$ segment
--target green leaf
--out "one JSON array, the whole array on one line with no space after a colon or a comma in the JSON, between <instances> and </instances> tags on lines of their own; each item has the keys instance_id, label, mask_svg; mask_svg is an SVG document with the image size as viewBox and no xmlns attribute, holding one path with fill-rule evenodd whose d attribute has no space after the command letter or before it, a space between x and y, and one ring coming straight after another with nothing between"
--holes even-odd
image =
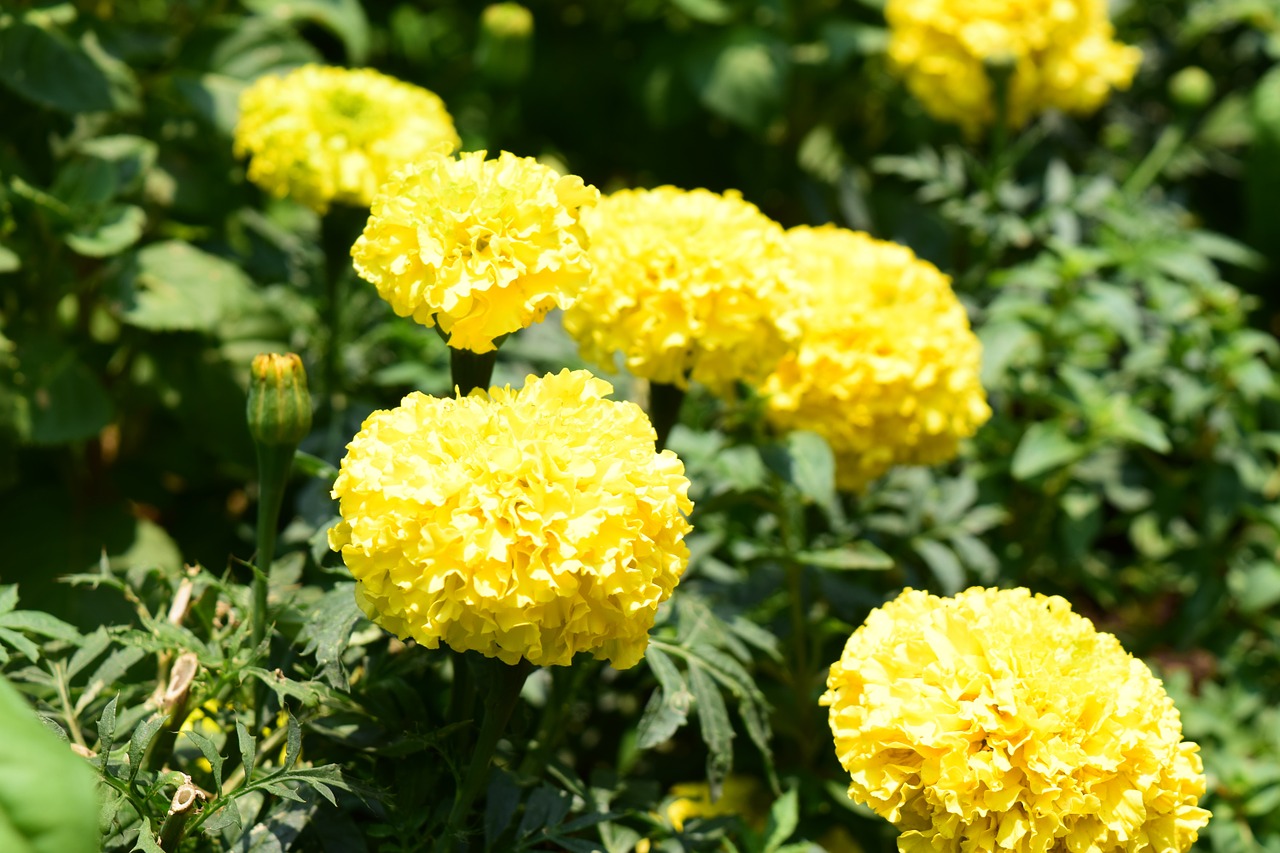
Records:
<instances>
[{"instance_id":1,"label":"green leaf","mask_svg":"<svg viewBox=\"0 0 1280 853\"><path fill-rule=\"evenodd\" d=\"M217 747L210 739L196 731L192 729L182 733L198 748L204 758L209 762L215 781L217 790L222 790L222 772L225 759L220 755Z\"/></svg>"},{"instance_id":2,"label":"green leaf","mask_svg":"<svg viewBox=\"0 0 1280 853\"><path fill-rule=\"evenodd\" d=\"M116 715L117 704L119 696L118 694L110 700L101 713L97 725L99 737L97 765L105 774L109 758L109 754L114 744L114 738L117 720Z\"/></svg>"},{"instance_id":3,"label":"green leaf","mask_svg":"<svg viewBox=\"0 0 1280 853\"><path fill-rule=\"evenodd\" d=\"M895 564L892 557L867 541L859 541L837 548L799 552L794 556L799 561L816 568L840 571L857 570L891 570Z\"/></svg>"},{"instance_id":4,"label":"green leaf","mask_svg":"<svg viewBox=\"0 0 1280 853\"><path fill-rule=\"evenodd\" d=\"M245 6L271 19L293 23L301 21L314 23L326 29L343 43L347 54L347 64L354 66L362 65L366 62L370 43L369 23L359 0L245 0Z\"/></svg>"},{"instance_id":5,"label":"green leaf","mask_svg":"<svg viewBox=\"0 0 1280 853\"><path fill-rule=\"evenodd\" d=\"M346 671L342 663L342 658L355 625L365 618L355 603L354 583L341 583L325 594L309 613L307 625L298 638L307 641L302 654L314 654L319 671L318 675L336 689L347 691L349 685Z\"/></svg>"},{"instance_id":6,"label":"green leaf","mask_svg":"<svg viewBox=\"0 0 1280 853\"><path fill-rule=\"evenodd\" d=\"M764 840L763 853L776 853L795 831L799 821L799 812L797 791L793 787L774 802L769 813Z\"/></svg>"},{"instance_id":7,"label":"green leaf","mask_svg":"<svg viewBox=\"0 0 1280 853\"><path fill-rule=\"evenodd\" d=\"M287 716L286 751L283 771L289 771L294 767L301 753L301 727L296 718L286 711Z\"/></svg>"},{"instance_id":8,"label":"green leaf","mask_svg":"<svg viewBox=\"0 0 1280 853\"><path fill-rule=\"evenodd\" d=\"M255 295L251 281L236 265L180 241L168 241L147 246L135 253L116 284L121 318L129 324L154 331L188 330L215 333L222 322L244 311L253 303Z\"/></svg>"},{"instance_id":9,"label":"green leaf","mask_svg":"<svg viewBox=\"0 0 1280 853\"><path fill-rule=\"evenodd\" d=\"M1163 425L1160 420L1147 412L1140 409L1127 397L1117 397L1112 400L1107 410L1110 417L1109 426L1115 435L1132 441L1161 454L1169 453L1172 448Z\"/></svg>"},{"instance_id":10,"label":"green leaf","mask_svg":"<svg viewBox=\"0 0 1280 853\"><path fill-rule=\"evenodd\" d=\"M1018 480L1027 480L1077 460L1084 455L1085 448L1073 441L1058 422L1041 422L1032 424L1024 434L1012 458L1011 469L1012 476Z\"/></svg>"},{"instance_id":11,"label":"green leaf","mask_svg":"<svg viewBox=\"0 0 1280 853\"><path fill-rule=\"evenodd\" d=\"M833 517L838 517L840 512L835 479L835 457L826 440L816 433L805 431L796 431L788 434L785 440L788 456L790 461L789 480L803 496L812 501Z\"/></svg>"},{"instance_id":12,"label":"green leaf","mask_svg":"<svg viewBox=\"0 0 1280 853\"><path fill-rule=\"evenodd\" d=\"M686 691L672 695L662 688L657 688L650 697L637 728L637 749L649 749L670 739L678 729L687 723L687 712L690 696Z\"/></svg>"},{"instance_id":13,"label":"green leaf","mask_svg":"<svg viewBox=\"0 0 1280 853\"><path fill-rule=\"evenodd\" d=\"M928 566L946 594L951 595L961 591L965 585L965 573L959 560L950 548L934 540L919 538L913 541L913 547Z\"/></svg>"},{"instance_id":14,"label":"green leaf","mask_svg":"<svg viewBox=\"0 0 1280 853\"><path fill-rule=\"evenodd\" d=\"M235 723L238 745L245 774L245 784L251 783L256 757L256 744L255 740L238 716Z\"/></svg>"},{"instance_id":15,"label":"green leaf","mask_svg":"<svg viewBox=\"0 0 1280 853\"><path fill-rule=\"evenodd\" d=\"M64 113L105 112L130 108L136 104L136 83L126 69L122 72L119 64L105 55L91 31L81 44L76 44L61 32L18 20L0 28L0 82L28 100Z\"/></svg>"},{"instance_id":16,"label":"green leaf","mask_svg":"<svg viewBox=\"0 0 1280 853\"><path fill-rule=\"evenodd\" d=\"M27 396L29 402L31 443L42 445L56 445L80 441L96 436L114 417L111 401L97 376L81 362L73 350L52 339L42 338L23 342L22 359L23 367L33 381Z\"/></svg>"},{"instance_id":17,"label":"green leaf","mask_svg":"<svg viewBox=\"0 0 1280 853\"><path fill-rule=\"evenodd\" d=\"M0 244L0 274L12 272L19 270L22 265L21 259L19 255L7 246Z\"/></svg>"},{"instance_id":18,"label":"green leaf","mask_svg":"<svg viewBox=\"0 0 1280 853\"><path fill-rule=\"evenodd\" d=\"M512 775L500 769L495 769L487 793L484 820L485 845L487 849L494 849L502 833L507 829L519 807L522 796L522 790Z\"/></svg>"},{"instance_id":19,"label":"green leaf","mask_svg":"<svg viewBox=\"0 0 1280 853\"><path fill-rule=\"evenodd\" d=\"M703 740L709 751L706 768L712 799L719 798L724 779L732 769L733 759L732 742L734 735L724 700L714 680L700 664L691 660L688 673L690 686Z\"/></svg>"},{"instance_id":20,"label":"green leaf","mask_svg":"<svg viewBox=\"0 0 1280 853\"><path fill-rule=\"evenodd\" d=\"M752 130L761 131L780 113L790 69L786 45L774 36L753 28L738 28L720 37L700 44L691 57L687 67L692 86L704 106L718 116Z\"/></svg>"},{"instance_id":21,"label":"green leaf","mask_svg":"<svg viewBox=\"0 0 1280 853\"><path fill-rule=\"evenodd\" d=\"M70 682L86 666L98 657L110 646L111 638L105 627L101 627L90 634L85 636L66 667L66 677Z\"/></svg>"},{"instance_id":22,"label":"green leaf","mask_svg":"<svg viewBox=\"0 0 1280 853\"><path fill-rule=\"evenodd\" d=\"M89 257L108 257L118 254L140 240L146 224L146 215L140 207L133 205L113 204L83 220L71 231L64 235L64 240L71 249L81 255Z\"/></svg>"},{"instance_id":23,"label":"green leaf","mask_svg":"<svg viewBox=\"0 0 1280 853\"><path fill-rule=\"evenodd\" d=\"M141 768L143 759L147 749L156 735L166 722L167 716L163 714L153 714L136 727L131 738L128 754L128 758L130 766L128 783L132 784Z\"/></svg>"},{"instance_id":24,"label":"green leaf","mask_svg":"<svg viewBox=\"0 0 1280 853\"><path fill-rule=\"evenodd\" d=\"M19 599L17 583L16 584L0 585L0 615L5 614L15 609Z\"/></svg>"},{"instance_id":25,"label":"green leaf","mask_svg":"<svg viewBox=\"0 0 1280 853\"><path fill-rule=\"evenodd\" d=\"M40 649L36 644L19 633L0 627L0 653L3 649L3 643L13 648L33 662L40 659ZM7 662L9 657L6 651L3 655L3 662Z\"/></svg>"}]
</instances>

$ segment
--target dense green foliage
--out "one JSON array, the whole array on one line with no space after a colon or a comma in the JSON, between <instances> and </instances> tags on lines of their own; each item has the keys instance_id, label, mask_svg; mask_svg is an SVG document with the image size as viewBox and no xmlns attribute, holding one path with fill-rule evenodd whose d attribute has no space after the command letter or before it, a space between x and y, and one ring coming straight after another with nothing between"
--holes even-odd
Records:
<instances>
[{"instance_id":1,"label":"dense green foliage","mask_svg":"<svg viewBox=\"0 0 1280 853\"><path fill-rule=\"evenodd\" d=\"M815 434L768 435L751 395L728 404L694 389L668 445L686 461L695 503L692 565L657 626L645 664L621 673L588 661L533 676L477 818L472 849L630 852L643 837L657 850L801 851L839 824L868 850L893 849L893 828L848 800L818 698L828 665L866 613L907 584L949 594L976 583L1060 593L1164 675L1208 769L1211 821L1197 847L1217 853L1280 852L1280 400L1272 271L1280 256L1274 205L1280 186L1280 7L1274 0L1156 0L1118 4L1117 32L1146 53L1138 80L1091 120L1045 116L999 151L931 121L886 70L884 20L876 0L645 0L529 3L535 22L529 66L481 42L478 5L377 0L90 0L56 5L18 1L0 14L0 478L0 669L65 737L98 755L107 851L155 850L180 770L216 797L186 828L188 850L429 851L446 818L475 726L446 700L462 658L402 646L359 616L349 576L325 544L333 469L365 415L415 389L441 394L451 387L446 347L432 331L400 319L352 274L347 253L365 212L340 208L323 217L250 186L230 147L238 94L252 78L307 62L372 66L441 94L467 148L542 156L603 189L661 184L738 190L784 225L833 221L905 243L952 275L985 347L983 379L995 414L956 462L936 469L897 469L861 496L836 493L831 452ZM288 494L270 584L275 638L255 645L250 622L256 467L243 412L252 356L292 350L306 361L317 410ZM673 827L662 808L671 785L733 773L762 779L760 820L720 818ZM581 362L555 319L515 335L501 351L495 384ZM183 652L195 653L200 673L176 709L157 700ZM165 723L200 707L206 722L177 737ZM643 396L639 383L618 376L619 396Z\"/></svg>"}]
</instances>

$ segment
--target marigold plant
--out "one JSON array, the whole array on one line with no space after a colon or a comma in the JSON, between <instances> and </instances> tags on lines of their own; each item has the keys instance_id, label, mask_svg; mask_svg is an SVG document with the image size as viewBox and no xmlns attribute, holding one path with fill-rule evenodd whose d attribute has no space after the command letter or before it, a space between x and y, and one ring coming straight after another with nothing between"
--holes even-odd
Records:
<instances>
[{"instance_id":1,"label":"marigold plant","mask_svg":"<svg viewBox=\"0 0 1280 853\"><path fill-rule=\"evenodd\" d=\"M1183 742L1179 714L1157 678L1110 634L1100 633L1063 598L1031 594L1027 589L1002 590L973 588L949 599L910 589L876 611L850 637L840 661L832 666L822 704L828 705L837 756L852 778L848 794L900 828L899 847L904 853L954 851L1186 851L1210 816L1196 804L1207 788L1196 743Z\"/></svg>"},{"instance_id":2,"label":"marigold plant","mask_svg":"<svg viewBox=\"0 0 1280 853\"><path fill-rule=\"evenodd\" d=\"M282 76L263 76L245 90L240 101L240 118L235 130L235 155L249 158L248 178L275 196L289 196L322 213L334 202L367 207L380 186L398 169L413 162L449 154L460 145L453 122L441 99L432 92L371 70L306 65Z\"/></svg>"},{"instance_id":3,"label":"marigold plant","mask_svg":"<svg viewBox=\"0 0 1280 853\"><path fill-rule=\"evenodd\" d=\"M686 566L689 501L682 462L670 451L655 453L655 434L644 412L634 404L604 399L613 387L587 372L562 370L559 374L528 378L523 389L495 388L455 400L412 393L395 409L372 413L351 443L332 491L343 517L328 538L358 581L357 601L369 617L401 638L410 637L433 649L442 641L457 651L474 650L512 664L523 658L537 665L568 665L577 652L589 652L621 669L634 665L643 655L658 605L669 597Z\"/></svg>"},{"instance_id":4,"label":"marigold plant","mask_svg":"<svg viewBox=\"0 0 1280 853\"><path fill-rule=\"evenodd\" d=\"M595 268L591 283L565 317L565 327L578 341L584 358L610 369L619 353L633 374L660 383L686 387L691 379L720 390L740 380L757 382L793 345L798 333L798 305L782 228L732 190L721 195L703 189L688 191L665 186L650 190L624 190L611 194L583 218L592 242L590 253Z\"/></svg>"},{"instance_id":5,"label":"marigold plant","mask_svg":"<svg viewBox=\"0 0 1280 853\"><path fill-rule=\"evenodd\" d=\"M579 220L583 208L595 204L600 194L576 176L563 176L535 160L503 152L495 159L487 159L484 151L463 153L458 159L436 159L406 168L387 183L374 201L370 219L351 251L358 274L375 285L399 316L409 316L428 326L438 325L452 347L481 353L493 350L499 337L541 321L553 307L567 307L586 283L591 270L586 252L587 236Z\"/></svg>"},{"instance_id":6,"label":"marigold plant","mask_svg":"<svg viewBox=\"0 0 1280 853\"><path fill-rule=\"evenodd\" d=\"M1115 41L1105 0L1011 0L993 3L986 0L889 0L885 9L890 28L889 58L931 115L941 120L956 123L973 133L996 120L996 108L988 64L1009 65L1008 122L1015 127L1048 108L1079 114L1093 113L1105 101L1111 89L1128 87L1142 59L1139 49Z\"/></svg>"},{"instance_id":7,"label":"marigold plant","mask_svg":"<svg viewBox=\"0 0 1280 853\"><path fill-rule=\"evenodd\" d=\"M844 489L859 489L897 464L932 464L954 457L960 440L973 434L991 415L979 379L982 346L970 328L967 314L952 291L949 278L902 246L831 225L818 228L800 227L786 232L810 309L798 351L783 358L764 384L770 422L782 429L810 429L824 436L837 456L837 482Z\"/></svg>"}]
</instances>

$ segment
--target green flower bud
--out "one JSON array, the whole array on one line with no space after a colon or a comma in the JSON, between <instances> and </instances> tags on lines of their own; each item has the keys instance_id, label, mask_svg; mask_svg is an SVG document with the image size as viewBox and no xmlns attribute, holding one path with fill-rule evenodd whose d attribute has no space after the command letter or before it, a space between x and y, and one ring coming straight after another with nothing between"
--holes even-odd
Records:
<instances>
[{"instance_id":1,"label":"green flower bud","mask_svg":"<svg viewBox=\"0 0 1280 853\"><path fill-rule=\"evenodd\" d=\"M298 355L290 353L284 355L274 354L261 354L255 357L251 369L252 373L247 404L247 419L251 436L259 445L282 446L295 446L310 432L312 415L305 370Z\"/></svg>"},{"instance_id":2,"label":"green flower bud","mask_svg":"<svg viewBox=\"0 0 1280 853\"><path fill-rule=\"evenodd\" d=\"M1199 109L1208 105L1213 99L1216 92L1216 85L1211 75L1201 67L1192 66L1180 70L1169 82L1169 93L1176 105L1186 109Z\"/></svg>"},{"instance_id":3,"label":"green flower bud","mask_svg":"<svg viewBox=\"0 0 1280 853\"><path fill-rule=\"evenodd\" d=\"M475 54L475 66L484 76L497 83L510 85L518 82L526 76L531 65L532 57L534 23L532 13L522 5L512 2L505 2L487 6L481 15L479 36Z\"/></svg>"}]
</instances>

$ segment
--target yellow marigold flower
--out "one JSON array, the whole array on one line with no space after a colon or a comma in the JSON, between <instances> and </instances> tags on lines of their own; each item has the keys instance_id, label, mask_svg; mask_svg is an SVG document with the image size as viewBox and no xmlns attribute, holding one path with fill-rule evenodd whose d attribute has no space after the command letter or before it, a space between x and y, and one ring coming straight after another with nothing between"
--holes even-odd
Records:
<instances>
[{"instance_id":1,"label":"yellow marigold flower","mask_svg":"<svg viewBox=\"0 0 1280 853\"><path fill-rule=\"evenodd\" d=\"M885 9L890 29L889 58L933 117L962 125L971 135L996 119L992 85L983 63L1006 63L1012 66L1008 104L1010 125L1016 127L1048 108L1079 114L1091 114L1103 104L1112 88L1128 88L1141 61L1141 50L1115 41L1104 0L889 0Z\"/></svg>"},{"instance_id":2,"label":"yellow marigold flower","mask_svg":"<svg viewBox=\"0 0 1280 853\"><path fill-rule=\"evenodd\" d=\"M796 299L782 229L736 192L687 191L665 186L650 190L625 190L611 194L583 218L591 239L592 282L565 315L565 327L577 340L584 358L609 370L618 352L632 373L655 382L687 387L690 378L715 389L725 389L738 380L759 381L791 347L798 334Z\"/></svg>"},{"instance_id":3,"label":"yellow marigold flower","mask_svg":"<svg viewBox=\"0 0 1280 853\"><path fill-rule=\"evenodd\" d=\"M555 375L527 378L524 389L496 388L455 400L410 393L397 409L373 412L350 444L333 489L342 518L328 536L357 580L357 601L368 617L397 635L435 649L441 641L458 651L474 650L512 665L523 657L535 665L568 665L577 652L588 652L623 669L642 658L658 605L672 594L689 557L683 539L690 527L683 514L692 511L681 461L670 451L655 453L655 432L638 405L604 399L613 387L587 372L565 370Z\"/></svg>"},{"instance_id":4,"label":"yellow marigold flower","mask_svg":"<svg viewBox=\"0 0 1280 853\"><path fill-rule=\"evenodd\" d=\"M374 200L370 219L352 251L357 273L375 286L399 316L410 316L429 327L438 324L452 347L481 353L494 350L496 339L542 320L553 307L567 307L587 282L591 269L586 253L587 237L579 221L583 207L595 204L600 194L576 176L563 176L534 160L504 152L489 161L482 150L451 159L427 161L398 172Z\"/></svg>"},{"instance_id":5,"label":"yellow marigold flower","mask_svg":"<svg viewBox=\"0 0 1280 853\"><path fill-rule=\"evenodd\" d=\"M234 149L237 157L249 156L248 178L277 197L290 196L323 214L333 202L361 206L369 205L378 189L395 170L414 162L451 153L461 143L441 99L432 92L373 71L308 65L281 76L262 76L244 91L240 100L240 118L234 133Z\"/></svg>"},{"instance_id":6,"label":"yellow marigold flower","mask_svg":"<svg viewBox=\"0 0 1280 853\"><path fill-rule=\"evenodd\" d=\"M960 440L973 434L991 415L979 379L981 347L945 275L905 247L832 226L795 228L786 232L810 309L798 351L785 357L764 384L770 421L782 430L807 429L825 436L837 458L837 483L844 489L858 490L896 464L932 464L954 457Z\"/></svg>"},{"instance_id":7,"label":"yellow marigold flower","mask_svg":"<svg viewBox=\"0 0 1280 853\"><path fill-rule=\"evenodd\" d=\"M1011 590L973 588L947 599L910 589L876 611L850 637L841 660L832 666L822 704L828 705L837 756L852 778L848 793L899 827L902 853L1044 853L1064 851L1179 853L1188 849L1211 815L1196 804L1207 788L1196 743L1183 742L1179 714L1157 678L1110 634L1100 633L1064 599Z\"/></svg>"},{"instance_id":8,"label":"yellow marigold flower","mask_svg":"<svg viewBox=\"0 0 1280 853\"><path fill-rule=\"evenodd\" d=\"M663 810L663 814L677 831L682 831L686 821L694 818L739 817L749 826L760 830L766 824L770 803L770 797L760 781L752 777L731 775L724 779L720 797L712 801L709 783L704 781L680 783L672 786L669 794L675 798Z\"/></svg>"}]
</instances>

